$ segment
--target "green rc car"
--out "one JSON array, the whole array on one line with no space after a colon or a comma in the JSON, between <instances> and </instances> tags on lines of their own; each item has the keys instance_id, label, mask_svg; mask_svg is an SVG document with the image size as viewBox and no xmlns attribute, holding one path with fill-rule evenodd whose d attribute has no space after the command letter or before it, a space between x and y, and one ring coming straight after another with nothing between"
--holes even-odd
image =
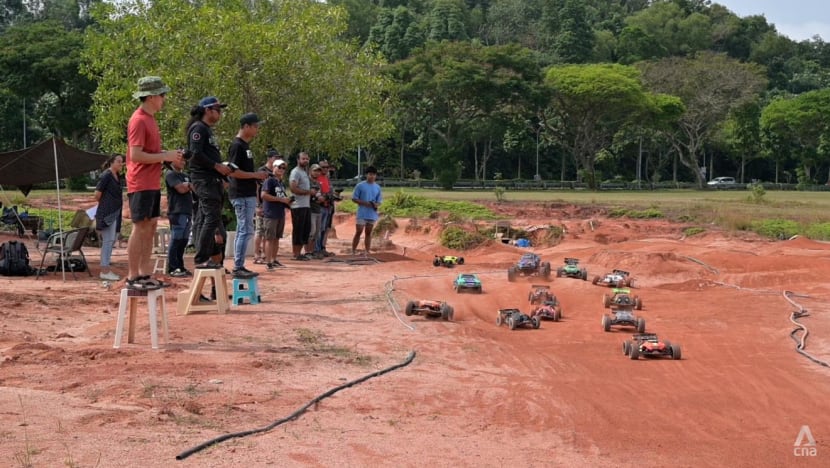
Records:
<instances>
[{"instance_id":1,"label":"green rc car","mask_svg":"<svg viewBox=\"0 0 830 468\"><path fill-rule=\"evenodd\" d=\"M453 282L453 289L458 293L464 292L466 290L471 290L477 293L482 293L483 290L481 281L477 275L473 274L459 274Z\"/></svg>"},{"instance_id":2,"label":"green rc car","mask_svg":"<svg viewBox=\"0 0 830 468\"><path fill-rule=\"evenodd\" d=\"M587 269L579 267L579 260L575 258L564 258L564 265L558 268L556 273L557 277L567 277L581 279L584 281L588 278Z\"/></svg>"}]
</instances>

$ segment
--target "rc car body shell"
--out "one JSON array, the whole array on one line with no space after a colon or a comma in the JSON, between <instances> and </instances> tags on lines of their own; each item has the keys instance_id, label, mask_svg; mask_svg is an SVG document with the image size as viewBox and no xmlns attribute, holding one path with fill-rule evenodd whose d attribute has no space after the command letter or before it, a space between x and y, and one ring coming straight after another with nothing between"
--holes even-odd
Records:
<instances>
[{"instance_id":1,"label":"rc car body shell","mask_svg":"<svg viewBox=\"0 0 830 468\"><path fill-rule=\"evenodd\" d=\"M546 285L539 285L535 284L531 286L531 290L528 294L528 299L531 304L540 304L546 301L554 300L554 295L550 292L550 287Z\"/></svg>"},{"instance_id":2,"label":"rc car body shell","mask_svg":"<svg viewBox=\"0 0 830 468\"><path fill-rule=\"evenodd\" d=\"M592 281L593 284L598 285L607 286L615 288L620 288L629 287L631 284L630 274L626 271L616 269L609 273L608 273L603 276L595 276Z\"/></svg>"},{"instance_id":3,"label":"rc car body shell","mask_svg":"<svg viewBox=\"0 0 830 468\"><path fill-rule=\"evenodd\" d=\"M668 357L674 360L679 360L682 356L681 348L679 344L670 342L667 340L659 340L656 334L639 333L633 335L631 340L627 340L623 342L623 353L634 361L640 357Z\"/></svg>"},{"instance_id":4,"label":"rc car body shell","mask_svg":"<svg viewBox=\"0 0 830 468\"><path fill-rule=\"evenodd\" d=\"M538 254L530 253L525 253L520 257L519 261L508 269L508 281L513 282L519 276L539 276L548 279L550 278L551 270L550 262L543 262Z\"/></svg>"},{"instance_id":5,"label":"rc car body shell","mask_svg":"<svg viewBox=\"0 0 830 468\"><path fill-rule=\"evenodd\" d=\"M406 306L404 311L406 316L419 315L429 318L440 318L447 321L452 321L454 317L454 309L450 305L443 301L433 300L418 300L416 301L409 301Z\"/></svg>"},{"instance_id":6,"label":"rc car body shell","mask_svg":"<svg viewBox=\"0 0 830 468\"><path fill-rule=\"evenodd\" d=\"M456 256L439 256L435 255L433 262L433 265L437 267L440 266L444 266L450 268L456 265L464 265L464 258Z\"/></svg>"},{"instance_id":7,"label":"rc car body shell","mask_svg":"<svg viewBox=\"0 0 830 468\"><path fill-rule=\"evenodd\" d=\"M551 300L545 301L530 312L530 317L537 317L543 320L549 320L557 322L562 319L562 312L561 305L555 297Z\"/></svg>"},{"instance_id":8,"label":"rc car body shell","mask_svg":"<svg viewBox=\"0 0 830 468\"><path fill-rule=\"evenodd\" d=\"M636 316L633 306L627 306L612 310L612 314L603 314L601 322L604 331L609 332L612 327L620 326L631 327L635 328L638 333L644 333L646 324L644 318Z\"/></svg>"},{"instance_id":9,"label":"rc car body shell","mask_svg":"<svg viewBox=\"0 0 830 468\"><path fill-rule=\"evenodd\" d=\"M607 294L603 294L603 307L615 309L617 308L631 306L638 310L642 310L643 304L641 299L636 295L632 295L630 289L626 288L614 288L611 295Z\"/></svg>"},{"instance_id":10,"label":"rc car body shell","mask_svg":"<svg viewBox=\"0 0 830 468\"><path fill-rule=\"evenodd\" d=\"M588 274L586 269L579 266L579 259L573 258L564 258L564 265L557 268L556 275L558 277L567 277L587 280Z\"/></svg>"},{"instance_id":11,"label":"rc car body shell","mask_svg":"<svg viewBox=\"0 0 830 468\"><path fill-rule=\"evenodd\" d=\"M538 317L532 317L523 313L518 309L498 309L496 320L496 325L500 326L503 324L507 325L510 330L515 330L516 328L523 327L537 329L539 328L541 322Z\"/></svg>"},{"instance_id":12,"label":"rc car body shell","mask_svg":"<svg viewBox=\"0 0 830 468\"><path fill-rule=\"evenodd\" d=\"M483 291L481 280L476 274L464 274L462 273L457 276L453 282L453 289L458 293L468 291L472 291L478 293L482 293Z\"/></svg>"}]
</instances>

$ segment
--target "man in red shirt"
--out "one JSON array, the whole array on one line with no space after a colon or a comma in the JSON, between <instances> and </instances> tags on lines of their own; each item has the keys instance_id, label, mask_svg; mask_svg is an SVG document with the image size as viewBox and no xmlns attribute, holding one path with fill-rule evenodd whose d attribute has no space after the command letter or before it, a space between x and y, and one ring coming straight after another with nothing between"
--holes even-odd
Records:
<instances>
[{"instance_id":1,"label":"man in red shirt","mask_svg":"<svg viewBox=\"0 0 830 468\"><path fill-rule=\"evenodd\" d=\"M316 241L314 252L317 257L327 257L335 255L326 250L326 244L328 231L330 230L335 209L334 205L336 196L332 189L329 177L329 174L332 169L330 163L325 159L318 162L321 172L317 179L321 187L321 192L325 197L321 211L321 219L320 234Z\"/></svg>"},{"instance_id":2,"label":"man in red shirt","mask_svg":"<svg viewBox=\"0 0 830 468\"><path fill-rule=\"evenodd\" d=\"M140 100L140 104L129 120L127 133L126 176L129 205L133 227L128 243L128 266L127 287L131 289L148 290L161 288L164 283L151 278L152 269L151 260L153 241L160 212L162 162L182 162L183 154L181 150L164 151L161 147L161 135L154 115L162 109L166 94L170 90L159 77L150 76L141 78L138 82L138 91L132 96Z\"/></svg>"}]
</instances>

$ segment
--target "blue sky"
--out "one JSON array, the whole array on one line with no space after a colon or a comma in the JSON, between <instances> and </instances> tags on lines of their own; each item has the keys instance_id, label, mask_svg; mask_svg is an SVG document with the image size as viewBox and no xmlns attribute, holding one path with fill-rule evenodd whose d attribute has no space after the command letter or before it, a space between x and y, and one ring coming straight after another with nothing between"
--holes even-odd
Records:
<instances>
[{"instance_id":1,"label":"blue sky","mask_svg":"<svg viewBox=\"0 0 830 468\"><path fill-rule=\"evenodd\" d=\"M766 18L768 23L774 24L778 32L797 41L809 39L818 34L824 42L830 42L830 0L714 0L713 3L721 4L736 14L741 17L760 14Z\"/></svg>"}]
</instances>

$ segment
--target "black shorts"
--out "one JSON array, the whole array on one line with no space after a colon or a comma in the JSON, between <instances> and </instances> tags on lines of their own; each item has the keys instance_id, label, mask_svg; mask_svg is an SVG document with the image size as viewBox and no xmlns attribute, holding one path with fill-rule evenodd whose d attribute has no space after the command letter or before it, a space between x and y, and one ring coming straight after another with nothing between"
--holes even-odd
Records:
<instances>
[{"instance_id":1,"label":"black shorts","mask_svg":"<svg viewBox=\"0 0 830 468\"><path fill-rule=\"evenodd\" d=\"M292 222L292 245L304 245L308 243L311 229L311 211L309 207L302 208L291 208Z\"/></svg>"},{"instance_id":2,"label":"black shorts","mask_svg":"<svg viewBox=\"0 0 830 468\"><path fill-rule=\"evenodd\" d=\"M158 218L160 215L160 210L161 190L147 190L130 193L128 193L128 201L132 222L138 222Z\"/></svg>"},{"instance_id":3,"label":"black shorts","mask_svg":"<svg viewBox=\"0 0 830 468\"><path fill-rule=\"evenodd\" d=\"M263 218L264 232L263 237L267 240L276 240L282 238L283 234L284 234L285 218Z\"/></svg>"}]
</instances>

